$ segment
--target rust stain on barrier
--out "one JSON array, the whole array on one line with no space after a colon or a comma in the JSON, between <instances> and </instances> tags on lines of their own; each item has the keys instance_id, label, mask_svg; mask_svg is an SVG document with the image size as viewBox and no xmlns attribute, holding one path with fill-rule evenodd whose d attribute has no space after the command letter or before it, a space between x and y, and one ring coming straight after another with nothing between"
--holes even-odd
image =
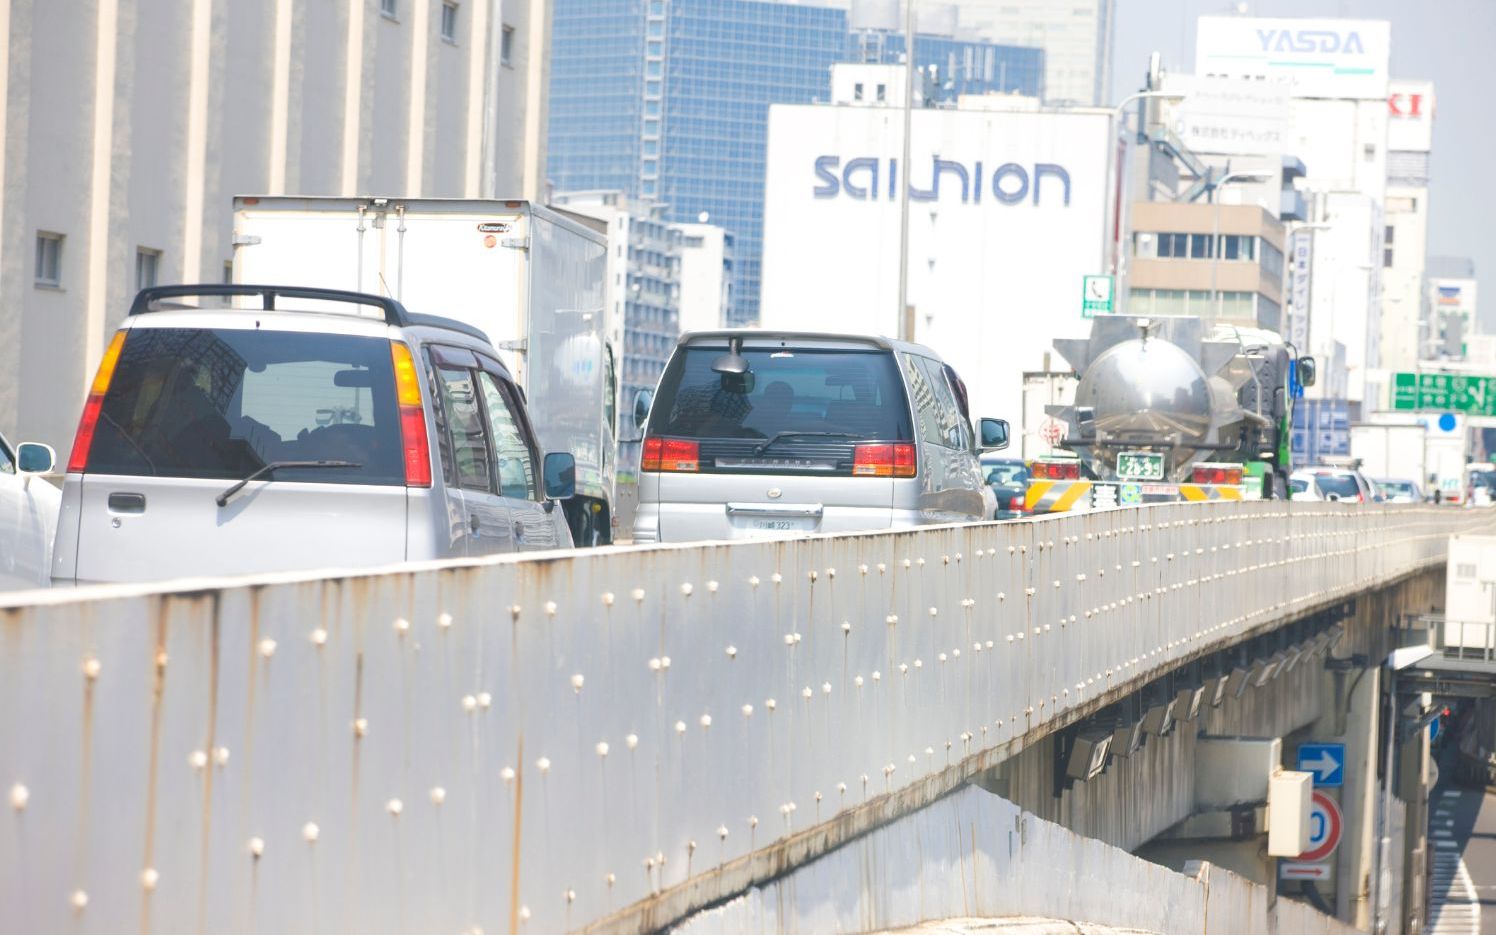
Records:
<instances>
[{"instance_id":1,"label":"rust stain on barrier","mask_svg":"<svg viewBox=\"0 0 1496 935\"><path fill-rule=\"evenodd\" d=\"M167 658L165 649L168 624L168 609L171 597L162 597L153 602L156 613L154 651L152 667L151 715L144 850L142 864L143 895L141 904L140 931L146 935L150 932L151 899L156 877L154 866L155 833L160 759L162 702Z\"/></svg>"},{"instance_id":2,"label":"rust stain on barrier","mask_svg":"<svg viewBox=\"0 0 1496 935\"><path fill-rule=\"evenodd\" d=\"M522 841L521 819L522 820L524 761L524 732L520 732L517 742L517 754L516 763L519 764L515 775L514 822L511 857L510 935L518 935L520 922L520 884Z\"/></svg>"},{"instance_id":3,"label":"rust stain on barrier","mask_svg":"<svg viewBox=\"0 0 1496 935\"><path fill-rule=\"evenodd\" d=\"M215 591L211 598L211 616L208 653L209 682L207 704L207 730L202 749L210 753L216 749L216 727L220 676L221 626L221 594ZM215 769L206 768L201 771L203 779L201 810L201 826L198 927L199 932L208 932L208 873L211 839L212 796Z\"/></svg>"}]
</instances>

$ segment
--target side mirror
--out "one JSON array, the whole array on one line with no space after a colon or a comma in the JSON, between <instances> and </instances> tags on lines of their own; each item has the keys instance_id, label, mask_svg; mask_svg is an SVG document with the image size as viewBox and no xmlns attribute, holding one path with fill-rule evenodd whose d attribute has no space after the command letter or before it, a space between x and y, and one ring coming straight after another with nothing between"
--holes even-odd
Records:
<instances>
[{"instance_id":1,"label":"side mirror","mask_svg":"<svg viewBox=\"0 0 1496 935\"><path fill-rule=\"evenodd\" d=\"M42 443L26 442L20 444L17 449L17 466L19 474L46 474L52 472L56 464L56 451L50 446Z\"/></svg>"},{"instance_id":2,"label":"side mirror","mask_svg":"<svg viewBox=\"0 0 1496 935\"><path fill-rule=\"evenodd\" d=\"M1301 385L1306 387L1313 386L1316 380L1316 363L1314 357L1302 357L1297 360L1298 377L1298 381Z\"/></svg>"},{"instance_id":3,"label":"side mirror","mask_svg":"<svg viewBox=\"0 0 1496 935\"><path fill-rule=\"evenodd\" d=\"M1010 427L1006 420L985 417L980 420L980 446L983 451L999 450L1007 447L1009 443Z\"/></svg>"},{"instance_id":4,"label":"side mirror","mask_svg":"<svg viewBox=\"0 0 1496 935\"><path fill-rule=\"evenodd\" d=\"M543 463L544 493L548 499L560 500L569 499L575 495L576 481L576 464L574 456L568 452L553 452L545 455Z\"/></svg>"},{"instance_id":5,"label":"side mirror","mask_svg":"<svg viewBox=\"0 0 1496 935\"><path fill-rule=\"evenodd\" d=\"M636 392L633 405L633 414L636 430L642 435L653 401L653 391L648 389L641 389Z\"/></svg>"}]
</instances>

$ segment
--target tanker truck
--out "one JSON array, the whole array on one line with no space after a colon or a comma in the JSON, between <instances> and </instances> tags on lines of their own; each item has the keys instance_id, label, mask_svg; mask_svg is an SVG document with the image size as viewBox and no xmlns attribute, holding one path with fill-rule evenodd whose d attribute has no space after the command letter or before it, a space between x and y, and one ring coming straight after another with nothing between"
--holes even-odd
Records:
<instances>
[{"instance_id":1,"label":"tanker truck","mask_svg":"<svg viewBox=\"0 0 1496 935\"><path fill-rule=\"evenodd\" d=\"M1041 457L1032 464L1025 506L1033 514L1160 502L1286 498L1290 471L1290 431L1293 402L1314 379L1314 364L1273 331L1207 322L1199 318L1115 316L1095 319L1089 338L1056 340L1055 348L1074 369L1078 379L1073 404L1048 406L1045 411L1063 427L1061 446L1075 457Z\"/></svg>"}]
</instances>

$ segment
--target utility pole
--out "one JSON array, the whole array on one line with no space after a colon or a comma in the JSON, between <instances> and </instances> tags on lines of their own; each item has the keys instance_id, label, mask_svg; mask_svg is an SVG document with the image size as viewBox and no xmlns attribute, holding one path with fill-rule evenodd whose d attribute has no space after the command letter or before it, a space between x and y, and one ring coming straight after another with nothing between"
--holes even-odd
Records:
<instances>
[{"instance_id":1,"label":"utility pole","mask_svg":"<svg viewBox=\"0 0 1496 935\"><path fill-rule=\"evenodd\" d=\"M895 173L900 194L900 236L897 320L899 337L906 341L914 341L914 315L908 303L909 203L912 113L915 65L915 0L906 0L905 49L905 84L903 124L902 157Z\"/></svg>"}]
</instances>

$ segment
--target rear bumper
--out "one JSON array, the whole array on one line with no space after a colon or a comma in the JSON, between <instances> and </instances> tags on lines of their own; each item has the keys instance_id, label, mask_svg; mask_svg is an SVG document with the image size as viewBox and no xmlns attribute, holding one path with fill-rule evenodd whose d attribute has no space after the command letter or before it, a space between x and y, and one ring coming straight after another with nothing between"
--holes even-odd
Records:
<instances>
[{"instance_id":1,"label":"rear bumper","mask_svg":"<svg viewBox=\"0 0 1496 935\"><path fill-rule=\"evenodd\" d=\"M634 518L633 539L634 543L704 541L869 531L918 527L936 521L917 510L892 509L887 507L824 506L818 519L797 518L784 529L756 529L749 518L731 516L726 503L640 503Z\"/></svg>"}]
</instances>

